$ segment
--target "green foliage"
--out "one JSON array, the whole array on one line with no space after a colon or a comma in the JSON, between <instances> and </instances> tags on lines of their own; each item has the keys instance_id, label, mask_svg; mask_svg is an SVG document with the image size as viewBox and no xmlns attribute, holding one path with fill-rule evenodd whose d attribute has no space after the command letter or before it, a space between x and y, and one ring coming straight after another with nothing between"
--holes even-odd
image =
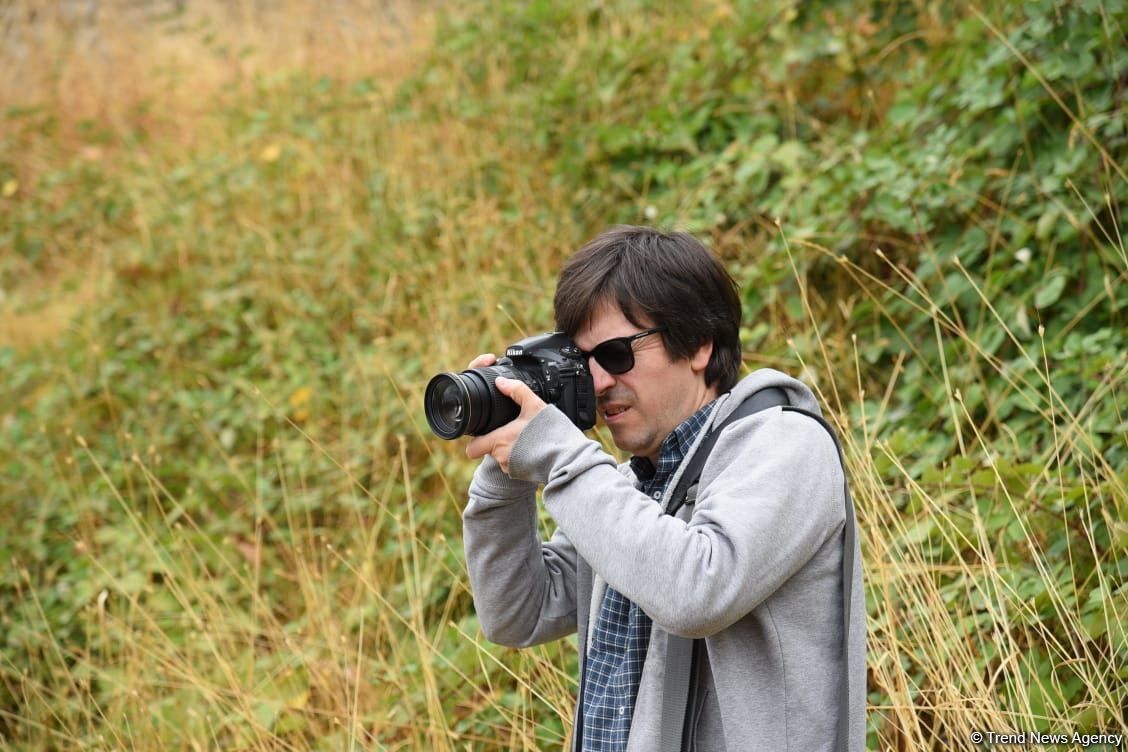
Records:
<instances>
[{"instance_id":1,"label":"green foliage","mask_svg":"<svg viewBox=\"0 0 1128 752\"><path fill-rule=\"evenodd\" d=\"M744 292L746 364L795 370L816 383L844 435L866 548L872 746L947 747L971 729L1113 730L1124 726L1128 554L1124 320L1128 271L1121 211L1128 206L1125 5L1121 0L1067 3L649 2L616 3L472 2L445 12L425 62L394 89L370 77L339 80L289 71L215 100L207 138L189 148L138 128L88 121L68 145L49 106L6 112L0 152L0 292L24 290L33 314L48 307L28 283L94 257L102 294L51 341L0 349L0 581L0 734L18 747L140 746L452 746L558 747L566 736L576 657L566 643L519 654L481 644L458 545L458 507L471 470L459 450L424 436L419 397L427 376L548 324L558 259L612 222L672 224L702 234L725 259Z\"/></svg>"}]
</instances>

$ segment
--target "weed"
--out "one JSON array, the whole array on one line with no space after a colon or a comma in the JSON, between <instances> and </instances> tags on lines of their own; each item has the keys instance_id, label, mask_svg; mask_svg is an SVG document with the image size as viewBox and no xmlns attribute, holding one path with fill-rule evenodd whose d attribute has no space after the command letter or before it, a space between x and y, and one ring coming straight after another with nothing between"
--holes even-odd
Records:
<instances>
[{"instance_id":1,"label":"weed","mask_svg":"<svg viewBox=\"0 0 1128 752\"><path fill-rule=\"evenodd\" d=\"M1128 607L1124 312L1128 261L1120 212L1125 204L1125 10L1123 1L958 4L795 2L468 3L435 9L289 1L282 12L208 3L115 25L116 3L92 3L85 23L20 2L5 6L6 60L0 93L0 474L0 734L13 748L558 749L570 731L577 657L567 641L526 651L503 650L482 640L464 570L458 516L472 469L458 446L427 434L420 403L426 378L549 325L555 272L568 252L613 222L653 222L692 230L710 242L742 285L747 368L768 365L801 374L815 387L842 436L862 534L869 630L869 747L885 749L969 747L972 730L1124 733Z\"/></svg>"}]
</instances>

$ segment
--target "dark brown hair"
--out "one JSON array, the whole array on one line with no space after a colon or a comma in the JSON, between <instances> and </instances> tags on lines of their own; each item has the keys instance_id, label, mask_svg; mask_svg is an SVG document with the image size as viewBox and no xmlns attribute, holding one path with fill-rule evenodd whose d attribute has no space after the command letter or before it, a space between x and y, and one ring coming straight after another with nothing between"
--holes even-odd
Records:
<instances>
[{"instance_id":1,"label":"dark brown hair","mask_svg":"<svg viewBox=\"0 0 1128 752\"><path fill-rule=\"evenodd\" d=\"M713 350L705 372L706 383L722 393L732 388L738 379L741 360L740 330L741 304L737 286L720 261L693 236L680 232L665 233L649 227L617 226L594 238L568 259L561 271L554 299L556 328L573 337L588 321L600 302L615 303L629 321L639 327L664 326L663 339L669 355L677 360L691 357L703 344L712 341Z\"/></svg>"}]
</instances>

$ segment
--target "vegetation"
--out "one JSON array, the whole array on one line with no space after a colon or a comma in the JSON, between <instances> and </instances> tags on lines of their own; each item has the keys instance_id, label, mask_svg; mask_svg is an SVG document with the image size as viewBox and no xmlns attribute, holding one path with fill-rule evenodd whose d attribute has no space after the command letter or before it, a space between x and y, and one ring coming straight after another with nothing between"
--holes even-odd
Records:
<instances>
[{"instance_id":1,"label":"vegetation","mask_svg":"<svg viewBox=\"0 0 1128 752\"><path fill-rule=\"evenodd\" d=\"M1128 260L1121 212L1128 203L1128 13L1122 0L951 3L759 0L456 3L433 9L287 1L280 12L202 2L118 24L112 2L78 25L18 2L6 6L0 151L0 741L14 749L531 749L560 748L570 728L577 663L571 642L514 652L485 643L477 627L461 552L459 513L473 464L427 431L420 400L428 376L549 326L555 270L571 250L613 222L652 223L694 230L724 258L744 290L746 365L796 372L816 388L844 441L863 543L869 628L869 747L877 749L972 748L971 731L1128 732L1128 406L1124 402Z\"/></svg>"}]
</instances>

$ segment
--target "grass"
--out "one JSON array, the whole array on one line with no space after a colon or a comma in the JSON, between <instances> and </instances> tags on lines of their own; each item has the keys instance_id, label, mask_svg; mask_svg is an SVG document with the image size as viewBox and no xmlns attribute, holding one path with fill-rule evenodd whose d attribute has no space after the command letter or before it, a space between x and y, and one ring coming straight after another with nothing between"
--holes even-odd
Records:
<instances>
[{"instance_id":1,"label":"grass","mask_svg":"<svg viewBox=\"0 0 1128 752\"><path fill-rule=\"evenodd\" d=\"M479 631L463 565L458 516L472 469L460 447L427 434L420 403L427 377L548 326L555 271L571 250L611 222L655 220L694 229L722 255L744 287L746 363L804 374L842 436L863 542L869 634L869 746L881 749L968 748L972 730L1124 733L1128 545L1122 318L1128 262L1118 217L1127 185L1116 168L1125 148L1098 93L1064 81L1032 41L1037 18L1016 20L995 6L962 8L957 17L882 18L877 31L830 7L807 20L792 6L735 9L726 3L568 7L416 7L288 0L275 11L194 2L188 13L114 24L123 8L98 2L92 28L19 2L5 6L6 34L38 44L6 44L0 127L0 554L0 737L13 749L558 749L568 734L577 675L570 642L518 652L487 644ZM893 75L923 61L936 90L989 62L1030 89L963 126L977 144L930 148L945 137L897 131L896 106L920 81ZM1007 151L1004 166L970 154L1008 126L1011 111L1040 124L1050 164ZM1123 37L1122 11L1111 1L1098 7L1106 50ZM904 230L901 202L880 203L910 174L916 230ZM774 79L773 59L791 58L787 79ZM685 110L654 106L655 87ZM997 68L976 69L969 81L991 82ZM896 169L874 190L872 180L893 159ZM852 55L823 53L845 38ZM867 145L847 138L864 123Z\"/></svg>"},{"instance_id":2,"label":"grass","mask_svg":"<svg viewBox=\"0 0 1128 752\"><path fill-rule=\"evenodd\" d=\"M952 430L960 439L960 453L923 485L908 466L914 458L877 437L895 384L889 383L873 416L861 410L859 426L843 425L850 468L861 529L866 531L866 570L870 599L870 688L890 699L870 706L897 729L890 742L908 748L933 748L939 743L970 739L973 731L1043 727L1072 734L1102 723L1115 724L1120 716L1124 603L1110 600L1097 616L1097 631L1111 635L1114 652L1088 638L1075 583L1059 579L1060 568L1046 548L1046 526L1026 521L1040 510L1034 499L1037 484L1057 484L1064 491L1063 473L1082 473L1070 480L1093 492L1109 526L1122 527L1112 516L1125 504L1124 477L1100 456L1081 420L1074 414L1056 414L1065 401L1056 391L1051 372L1037 372L1015 389L1033 391L1032 401L1045 420L1067 428L1044 457L1021 468L995 459L1002 454L969 411L961 394L969 385L949 386ZM1031 650L1046 650L1054 666L1065 667L1091 700L1057 715L1047 708L1046 696L1064 696L1063 688L1040 676ZM1073 523L1063 509L1056 519L1062 538L1074 539L1097 557L1105 545L1098 541L1092 520ZM969 358L984 355L967 331L948 320L924 293L922 303L934 319L938 346L945 328L966 347ZM1055 625L1039 617L1036 599L1030 599L1029 580L1016 587L1016 573L1024 569L1035 580L1042 599L1052 604ZM1115 383L1123 379L1124 363L1119 362L1116 375L1097 390L1092 399L1111 399ZM967 668L980 664L985 654L997 657L997 669L988 676ZM1093 573L1102 602L1118 585L1104 580L1099 567ZM846 402L865 405L865 387L859 378ZM905 669L906 654L924 666L923 678ZM879 468L887 463L902 482L890 485ZM929 543L938 540L957 555L940 557ZM954 499L971 495L971 510L955 507ZM1027 554L1013 561L1006 551L1017 548ZM1037 354L1022 349L1020 354L1034 365ZM1062 640L1054 627L1063 625L1069 641ZM821 393L824 403L834 404L834 395ZM908 510L901 494L911 494ZM957 587L940 586L941 577ZM999 516L1007 521L1000 534Z\"/></svg>"}]
</instances>

